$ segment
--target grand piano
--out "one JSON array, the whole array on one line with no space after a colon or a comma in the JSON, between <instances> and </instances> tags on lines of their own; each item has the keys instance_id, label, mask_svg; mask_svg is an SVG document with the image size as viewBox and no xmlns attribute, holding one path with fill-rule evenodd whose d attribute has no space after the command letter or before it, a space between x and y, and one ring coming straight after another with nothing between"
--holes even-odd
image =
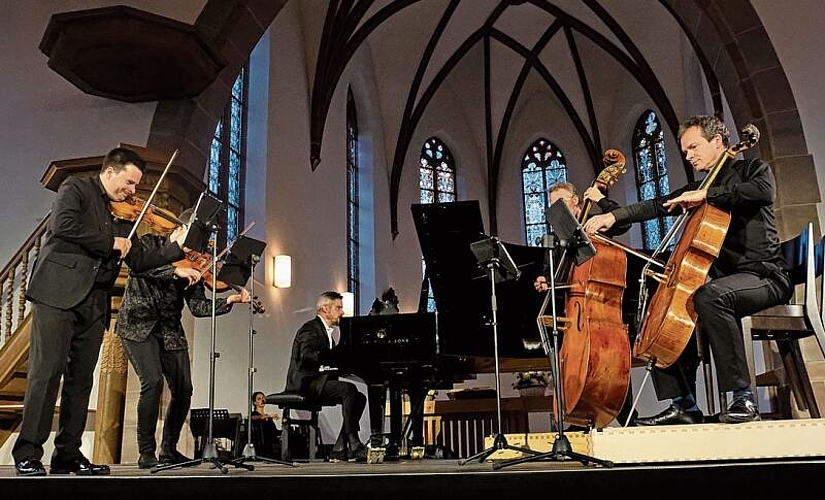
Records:
<instances>
[{"instance_id":1,"label":"grand piano","mask_svg":"<svg viewBox=\"0 0 825 500\"><path fill-rule=\"evenodd\" d=\"M490 238L484 232L478 200L451 203L414 204L411 208L426 267L425 292L427 282L432 288L437 312L427 312L424 302L416 313L346 317L341 320L341 337L337 349L337 364L342 371L361 377L370 388L370 418L373 434L383 433L385 393L389 389L390 431L387 435L387 459L392 459L399 448L402 436L402 392L410 396L413 417L407 422L411 429L413 446L423 443L420 421L425 393L431 389L452 388L454 384L493 370L494 358L492 303L492 288L486 267L477 261L470 247L473 242ZM504 246L521 271L519 278L496 283L496 313L499 354L502 364L520 369L549 369L549 362L540 345L536 319L543 297L533 289L533 281L543 270L544 250L504 242Z\"/></svg>"}]
</instances>

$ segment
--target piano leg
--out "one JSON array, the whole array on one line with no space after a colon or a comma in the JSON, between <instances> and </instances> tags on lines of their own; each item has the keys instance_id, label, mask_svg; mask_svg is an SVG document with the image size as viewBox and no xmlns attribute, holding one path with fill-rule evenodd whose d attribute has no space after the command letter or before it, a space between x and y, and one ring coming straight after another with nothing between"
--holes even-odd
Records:
<instances>
[{"instance_id":1,"label":"piano leg","mask_svg":"<svg viewBox=\"0 0 825 500\"><path fill-rule=\"evenodd\" d=\"M388 438L388 443L385 456L385 460L398 460L400 457L402 425L402 415L403 411L402 398L402 390L398 387L390 386L389 392L390 416L390 430Z\"/></svg>"},{"instance_id":2,"label":"piano leg","mask_svg":"<svg viewBox=\"0 0 825 500\"><path fill-rule=\"evenodd\" d=\"M415 384L408 389L408 393L410 400L410 406L409 425L411 428L411 446L415 447L424 446L423 424L424 412L424 404L427 391L419 384Z\"/></svg>"},{"instance_id":3,"label":"piano leg","mask_svg":"<svg viewBox=\"0 0 825 500\"><path fill-rule=\"evenodd\" d=\"M368 396L369 416L371 435L370 440L370 444L375 447L379 447L384 446L384 425L387 394L387 386L383 383L373 383L368 385Z\"/></svg>"}]
</instances>

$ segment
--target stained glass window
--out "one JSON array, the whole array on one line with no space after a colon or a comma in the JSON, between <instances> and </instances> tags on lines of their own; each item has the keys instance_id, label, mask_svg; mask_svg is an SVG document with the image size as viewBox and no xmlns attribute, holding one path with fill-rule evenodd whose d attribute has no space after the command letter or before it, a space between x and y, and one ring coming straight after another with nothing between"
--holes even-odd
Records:
<instances>
[{"instance_id":1,"label":"stained glass window","mask_svg":"<svg viewBox=\"0 0 825 500\"><path fill-rule=\"evenodd\" d=\"M648 200L665 195L670 192L667 171L667 165L665 147L662 128L654 111L648 110L640 116L634 129L633 142L633 151L636 167L636 181L639 201ZM642 231L644 248L649 250L656 249L673 223L673 217L662 217L643 222Z\"/></svg>"},{"instance_id":2,"label":"stained glass window","mask_svg":"<svg viewBox=\"0 0 825 500\"><path fill-rule=\"evenodd\" d=\"M420 158L419 173L420 203L451 202L456 201L455 167L452 155L448 147L435 136L424 142ZM431 312L436 310L432 288L428 280L428 299L427 310ZM422 257L422 272L426 273L426 265Z\"/></svg>"},{"instance_id":3,"label":"stained glass window","mask_svg":"<svg viewBox=\"0 0 825 500\"><path fill-rule=\"evenodd\" d=\"M218 234L218 248L222 249L238 238L243 222L244 186L246 159L246 116L248 77L248 67L243 67L233 86L230 99L217 125L213 136L210 150L208 187L209 193L224 202L225 211L222 220L222 227Z\"/></svg>"},{"instance_id":4,"label":"stained glass window","mask_svg":"<svg viewBox=\"0 0 825 500\"><path fill-rule=\"evenodd\" d=\"M555 183L567 181L567 165L563 154L553 143L546 139L540 138L533 143L524 154L521 166L524 215L526 234L526 242L528 246L539 246L543 235L547 233L547 227L545 217L545 210L548 206L549 200L547 189Z\"/></svg>"},{"instance_id":5,"label":"stained glass window","mask_svg":"<svg viewBox=\"0 0 825 500\"><path fill-rule=\"evenodd\" d=\"M347 142L347 230L348 234L347 245L348 267L348 290L354 294L356 315L359 309L359 217L358 194L358 140L359 134L356 107L351 89L349 89L347 96L347 120L346 124Z\"/></svg>"},{"instance_id":6,"label":"stained glass window","mask_svg":"<svg viewBox=\"0 0 825 500\"><path fill-rule=\"evenodd\" d=\"M456 201L455 168L452 156L447 146L436 137L432 137L425 142L421 152L419 173L420 197L421 203L447 202Z\"/></svg>"}]
</instances>

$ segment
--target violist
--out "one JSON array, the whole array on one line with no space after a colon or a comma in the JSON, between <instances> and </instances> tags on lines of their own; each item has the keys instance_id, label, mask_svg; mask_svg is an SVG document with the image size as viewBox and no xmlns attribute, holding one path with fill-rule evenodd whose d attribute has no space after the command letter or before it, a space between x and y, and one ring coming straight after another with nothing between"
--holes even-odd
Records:
<instances>
[{"instance_id":1,"label":"violist","mask_svg":"<svg viewBox=\"0 0 825 500\"><path fill-rule=\"evenodd\" d=\"M715 362L720 390L733 393L732 403L719 415L719 421L727 423L750 422L760 419L754 400L745 354L740 322L741 318L768 307L786 302L790 298L793 288L785 271L776 229L774 202L776 193L774 176L768 164L758 159L743 160L723 159L724 163L713 185L700 190L701 181L693 182L662 197L633 204L591 218L583 226L588 233L604 232L616 225L648 220L707 204L730 213L730 225L718 256L714 261L708 274L709 280L697 289L692 298L699 325L709 341ZM657 415L636 420L638 426L703 423L705 417L696 403L696 371L700 363L694 333L677 361L666 368L653 368L654 387L660 400L671 399L671 404ZM730 134L725 124L715 116L699 115L690 118L681 124L678 137L682 152L697 172L707 172L719 163L728 148Z\"/></svg>"}]
</instances>

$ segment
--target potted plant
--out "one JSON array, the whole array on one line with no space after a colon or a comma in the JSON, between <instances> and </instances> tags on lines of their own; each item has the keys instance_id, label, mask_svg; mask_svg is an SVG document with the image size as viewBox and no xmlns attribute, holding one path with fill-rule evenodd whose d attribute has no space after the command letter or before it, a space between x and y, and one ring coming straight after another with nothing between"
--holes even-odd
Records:
<instances>
[{"instance_id":1,"label":"potted plant","mask_svg":"<svg viewBox=\"0 0 825 500\"><path fill-rule=\"evenodd\" d=\"M517 390L522 397L531 396L540 396L544 395L545 390L549 382L549 374L545 371L527 371L523 372L517 372L514 374L515 378L512 387Z\"/></svg>"}]
</instances>

